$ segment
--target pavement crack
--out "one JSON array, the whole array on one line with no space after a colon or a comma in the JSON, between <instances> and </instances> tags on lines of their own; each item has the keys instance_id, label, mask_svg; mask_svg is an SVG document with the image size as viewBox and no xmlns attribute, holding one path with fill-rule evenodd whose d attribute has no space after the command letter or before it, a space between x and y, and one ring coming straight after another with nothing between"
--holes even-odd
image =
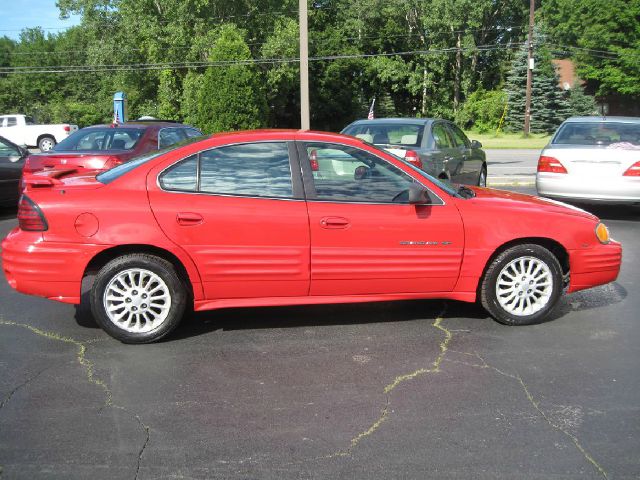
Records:
<instances>
[{"instance_id":1,"label":"pavement crack","mask_svg":"<svg viewBox=\"0 0 640 480\"><path fill-rule=\"evenodd\" d=\"M446 304L442 311L433 322L432 326L440 331L444 334L444 338L439 344L439 353L435 359L428 368L421 368L409 373L398 376L391 382L384 387L383 392L386 396L386 401L377 420L371 424L371 426L351 439L349 447L345 450L339 451L324 458L349 457L362 440L372 435L379 430L383 423L388 420L391 410L391 395L392 391L402 384L423 375L440 372L440 366L448 350L448 346L453 337L453 333L442 325L447 308Z\"/></svg>"},{"instance_id":2,"label":"pavement crack","mask_svg":"<svg viewBox=\"0 0 640 480\"><path fill-rule=\"evenodd\" d=\"M141 427L145 432L146 436L145 440L139 452L138 457L135 475L135 480L139 479L138 478L143 455L146 448L150 440L150 427L143 423L139 416L135 414L135 417Z\"/></svg>"},{"instance_id":3,"label":"pavement crack","mask_svg":"<svg viewBox=\"0 0 640 480\"><path fill-rule=\"evenodd\" d=\"M515 381L520 385L528 401L549 426L566 436L573 443L575 447L583 456L597 471L604 479L608 479L608 475L604 469L585 448L580 442L577 436L573 434L566 428L553 421L553 419L540 407L540 401L536 400L529 388L519 374L511 374L487 363L478 353L456 352L465 355L476 357L477 363L450 360L446 359L451 363L455 363L464 365L475 368L489 369L494 371L499 374Z\"/></svg>"},{"instance_id":4,"label":"pavement crack","mask_svg":"<svg viewBox=\"0 0 640 480\"><path fill-rule=\"evenodd\" d=\"M33 381L41 375L45 371L52 367L48 366L37 373L29 377L23 382L17 386L11 391L7 394L0 404L0 409L2 409L9 401L15 393Z\"/></svg>"},{"instance_id":5,"label":"pavement crack","mask_svg":"<svg viewBox=\"0 0 640 480\"><path fill-rule=\"evenodd\" d=\"M117 409L125 412L135 418L144 433L145 439L138 454L135 475L135 479L137 480L144 452L150 440L150 427L142 422L140 416L130 411L125 407L118 405L114 403L112 391L104 381L96 376L95 371L95 364L86 358L87 345L102 341L99 338L91 339L84 342L73 338L64 336L56 332L46 331L28 324L9 321L0 318L0 326L18 327L29 330L30 332L48 339L73 345L77 348L76 355L76 360L84 369L87 381L103 390L105 397L104 404L97 410L100 414L106 407ZM5 398L0 406L1 409L14 393L41 374L50 367L48 367L43 370L16 388ZM0 477L2 471L0 466Z\"/></svg>"}]
</instances>

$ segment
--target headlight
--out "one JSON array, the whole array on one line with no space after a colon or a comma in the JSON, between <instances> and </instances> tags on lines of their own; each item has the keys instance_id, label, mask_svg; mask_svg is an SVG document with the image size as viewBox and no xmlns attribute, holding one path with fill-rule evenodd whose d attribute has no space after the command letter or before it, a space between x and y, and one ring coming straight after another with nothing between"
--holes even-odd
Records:
<instances>
[{"instance_id":1,"label":"headlight","mask_svg":"<svg viewBox=\"0 0 640 480\"><path fill-rule=\"evenodd\" d=\"M610 237L608 228L603 224L605 223L599 223L596 225L595 232L596 236L600 242L600 243L604 244L608 244L610 241Z\"/></svg>"}]
</instances>

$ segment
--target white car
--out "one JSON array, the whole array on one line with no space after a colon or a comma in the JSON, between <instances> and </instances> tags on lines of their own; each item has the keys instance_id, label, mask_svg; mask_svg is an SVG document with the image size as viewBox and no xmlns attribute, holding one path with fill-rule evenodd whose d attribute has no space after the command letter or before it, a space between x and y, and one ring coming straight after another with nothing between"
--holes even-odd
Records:
<instances>
[{"instance_id":1,"label":"white car","mask_svg":"<svg viewBox=\"0 0 640 480\"><path fill-rule=\"evenodd\" d=\"M56 124L40 125L36 124L32 117L21 114L0 115L0 135L6 138L16 144L31 147L37 147L42 151L46 151L50 150L58 143L66 138L72 133L78 130L78 126L70 124Z\"/></svg>"},{"instance_id":2,"label":"white car","mask_svg":"<svg viewBox=\"0 0 640 480\"><path fill-rule=\"evenodd\" d=\"M558 129L547 146L541 152L537 167L536 186L539 195L560 200L570 200L589 203L640 203L640 118L632 117L572 117L565 121Z\"/></svg>"}]
</instances>

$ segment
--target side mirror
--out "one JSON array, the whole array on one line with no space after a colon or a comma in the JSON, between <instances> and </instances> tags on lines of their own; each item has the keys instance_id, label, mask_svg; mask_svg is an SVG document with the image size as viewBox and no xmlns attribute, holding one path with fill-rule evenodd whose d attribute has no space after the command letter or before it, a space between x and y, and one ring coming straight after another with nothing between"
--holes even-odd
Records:
<instances>
[{"instance_id":1,"label":"side mirror","mask_svg":"<svg viewBox=\"0 0 640 480\"><path fill-rule=\"evenodd\" d=\"M431 201L428 190L427 190L420 186L413 183L409 188L408 203L417 205L422 204L427 204L431 203Z\"/></svg>"},{"instance_id":2,"label":"side mirror","mask_svg":"<svg viewBox=\"0 0 640 480\"><path fill-rule=\"evenodd\" d=\"M473 149L477 149L482 148L482 143L476 140L472 140L471 143L471 148Z\"/></svg>"}]
</instances>

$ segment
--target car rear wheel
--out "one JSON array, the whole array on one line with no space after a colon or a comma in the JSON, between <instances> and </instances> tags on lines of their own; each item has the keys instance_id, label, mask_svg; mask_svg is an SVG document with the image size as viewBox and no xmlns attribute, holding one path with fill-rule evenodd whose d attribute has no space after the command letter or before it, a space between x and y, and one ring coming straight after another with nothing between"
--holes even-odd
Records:
<instances>
[{"instance_id":1,"label":"car rear wheel","mask_svg":"<svg viewBox=\"0 0 640 480\"><path fill-rule=\"evenodd\" d=\"M102 268L97 275L91 291L91 307L93 315L99 325L111 336L125 343L149 343L160 339L173 330L179 323L185 311L187 300L187 294L183 283L172 264L162 258L145 254L130 254L113 259Z\"/></svg>"},{"instance_id":2,"label":"car rear wheel","mask_svg":"<svg viewBox=\"0 0 640 480\"><path fill-rule=\"evenodd\" d=\"M51 150L56 144L56 142L54 138L50 136L43 136L45 137L41 137L38 141L38 148L43 152Z\"/></svg>"},{"instance_id":3,"label":"car rear wheel","mask_svg":"<svg viewBox=\"0 0 640 480\"><path fill-rule=\"evenodd\" d=\"M481 291L481 302L484 307L498 322L508 325L528 325L538 323L544 320L554 307L562 294L562 270L558 260L549 250L537 244L522 244L509 248L496 257L489 266L484 276Z\"/></svg>"}]
</instances>

